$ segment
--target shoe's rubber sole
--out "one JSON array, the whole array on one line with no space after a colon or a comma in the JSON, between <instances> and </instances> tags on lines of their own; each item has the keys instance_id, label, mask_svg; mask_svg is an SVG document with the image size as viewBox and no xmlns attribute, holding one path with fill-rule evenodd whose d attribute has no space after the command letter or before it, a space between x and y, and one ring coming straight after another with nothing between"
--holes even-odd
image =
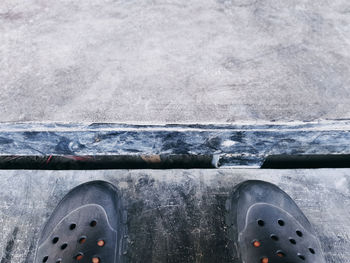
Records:
<instances>
[{"instance_id":1,"label":"shoe's rubber sole","mask_svg":"<svg viewBox=\"0 0 350 263\"><path fill-rule=\"evenodd\" d=\"M122 207L122 202L119 192L112 184L102 181L93 181L81 185L70 191L57 206L42 231L38 245L35 259L35 263L40 263L44 262L53 263L87 262L100 263L106 262L111 263L122 263L125 252L125 244L124 240L126 233L126 214Z\"/></svg>"},{"instance_id":2,"label":"shoe's rubber sole","mask_svg":"<svg viewBox=\"0 0 350 263\"><path fill-rule=\"evenodd\" d=\"M325 261L319 241L308 220L292 199L288 195L275 185L261 181L246 181L237 185L227 201L226 207L227 211L226 218L226 223L228 227L228 237L231 241L232 258L233 262L253 263L282 262L287 263L310 262L324 263Z\"/></svg>"}]
</instances>

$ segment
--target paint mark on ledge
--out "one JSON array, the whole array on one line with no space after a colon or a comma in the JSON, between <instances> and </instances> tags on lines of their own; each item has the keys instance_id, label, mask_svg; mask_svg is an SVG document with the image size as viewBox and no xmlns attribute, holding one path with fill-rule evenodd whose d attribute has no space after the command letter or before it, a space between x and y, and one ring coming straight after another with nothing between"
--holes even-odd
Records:
<instances>
[{"instance_id":1,"label":"paint mark on ledge","mask_svg":"<svg viewBox=\"0 0 350 263\"><path fill-rule=\"evenodd\" d=\"M236 142L231 140L224 140L226 141L222 142L222 146L225 147L230 147L236 144Z\"/></svg>"}]
</instances>

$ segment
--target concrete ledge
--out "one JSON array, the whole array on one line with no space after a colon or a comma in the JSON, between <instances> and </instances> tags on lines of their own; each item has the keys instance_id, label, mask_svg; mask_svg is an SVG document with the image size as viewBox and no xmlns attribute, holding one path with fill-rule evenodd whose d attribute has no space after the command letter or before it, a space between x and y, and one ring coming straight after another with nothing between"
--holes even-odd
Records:
<instances>
[{"instance_id":1,"label":"concrete ledge","mask_svg":"<svg viewBox=\"0 0 350 263\"><path fill-rule=\"evenodd\" d=\"M15 160L18 156L44 156L43 163L55 156L113 156L118 160L126 156L130 159L140 160L140 158L147 163L161 163L165 160L171 160L180 156L184 158L198 156L207 162L205 166L196 166L191 168L210 167L260 167L267 157L273 155L315 155L350 154L350 121L325 121L314 123L306 123L302 122L226 125L198 125L194 124L180 125L141 125L119 124L70 124L20 123L6 123L0 124L0 151L2 165L7 162Z\"/></svg>"}]
</instances>

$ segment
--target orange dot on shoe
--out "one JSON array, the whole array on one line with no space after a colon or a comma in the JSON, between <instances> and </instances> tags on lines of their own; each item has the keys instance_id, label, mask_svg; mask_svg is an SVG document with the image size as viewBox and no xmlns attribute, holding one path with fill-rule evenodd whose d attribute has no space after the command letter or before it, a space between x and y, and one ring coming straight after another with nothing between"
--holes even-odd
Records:
<instances>
[{"instance_id":1,"label":"orange dot on shoe","mask_svg":"<svg viewBox=\"0 0 350 263\"><path fill-rule=\"evenodd\" d=\"M265 257L261 259L261 263L268 263L269 261L269 259Z\"/></svg>"},{"instance_id":2,"label":"orange dot on shoe","mask_svg":"<svg viewBox=\"0 0 350 263\"><path fill-rule=\"evenodd\" d=\"M97 257L93 257L92 259L92 263L99 263L100 261L101 260Z\"/></svg>"},{"instance_id":3,"label":"orange dot on shoe","mask_svg":"<svg viewBox=\"0 0 350 263\"><path fill-rule=\"evenodd\" d=\"M262 244L258 241L254 241L253 244L254 247L260 247L261 245Z\"/></svg>"},{"instance_id":4,"label":"orange dot on shoe","mask_svg":"<svg viewBox=\"0 0 350 263\"><path fill-rule=\"evenodd\" d=\"M77 255L76 257L76 261L77 259L78 261L83 259L83 255Z\"/></svg>"},{"instance_id":5,"label":"orange dot on shoe","mask_svg":"<svg viewBox=\"0 0 350 263\"><path fill-rule=\"evenodd\" d=\"M81 244L84 244L86 242L86 238L85 237L81 237L79 240L80 245Z\"/></svg>"},{"instance_id":6,"label":"orange dot on shoe","mask_svg":"<svg viewBox=\"0 0 350 263\"><path fill-rule=\"evenodd\" d=\"M97 243L97 244L99 247L103 247L105 244L104 240L99 240Z\"/></svg>"}]
</instances>

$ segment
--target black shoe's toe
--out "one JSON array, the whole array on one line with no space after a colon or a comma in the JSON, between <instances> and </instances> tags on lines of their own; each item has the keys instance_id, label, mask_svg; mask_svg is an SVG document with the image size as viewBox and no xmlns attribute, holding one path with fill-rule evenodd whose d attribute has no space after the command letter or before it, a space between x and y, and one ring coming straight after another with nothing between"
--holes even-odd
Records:
<instances>
[{"instance_id":1,"label":"black shoe's toe","mask_svg":"<svg viewBox=\"0 0 350 263\"><path fill-rule=\"evenodd\" d=\"M106 182L100 181L94 181L78 186L68 193L55 209L43 230L38 245L35 261L37 263L46 262L55 263L86 262L101 263L105 262L120 263L122 258L122 240L125 233L120 196L116 188L112 185Z\"/></svg>"},{"instance_id":2,"label":"black shoe's toe","mask_svg":"<svg viewBox=\"0 0 350 263\"><path fill-rule=\"evenodd\" d=\"M313 262L321 263L325 262L319 242L308 220L292 199L284 192L275 185L261 181L246 181L237 186L227 202L227 222L229 225L229 238L233 240L236 246L236 254L240 262L249 263L286 262L284 263Z\"/></svg>"}]
</instances>

